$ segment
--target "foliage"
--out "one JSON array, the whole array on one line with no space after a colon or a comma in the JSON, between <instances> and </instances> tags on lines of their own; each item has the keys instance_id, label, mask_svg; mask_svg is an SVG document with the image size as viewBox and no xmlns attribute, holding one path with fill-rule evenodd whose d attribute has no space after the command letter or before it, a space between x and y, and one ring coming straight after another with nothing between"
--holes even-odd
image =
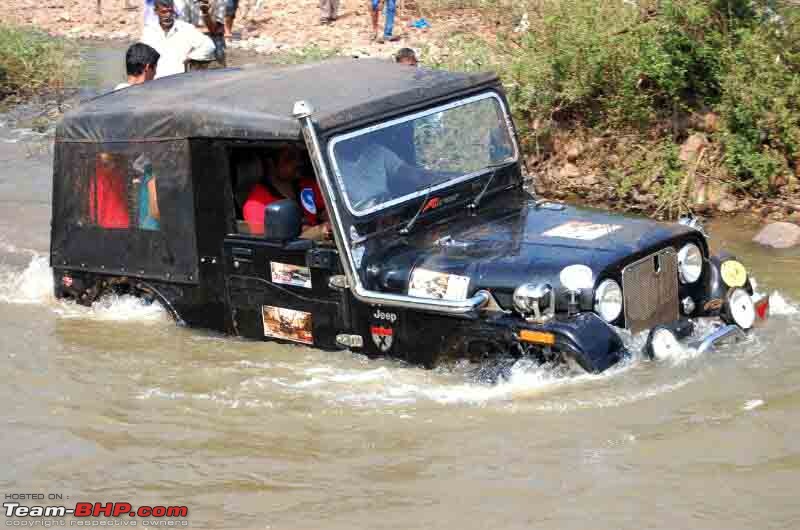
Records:
<instances>
[{"instance_id":1,"label":"foliage","mask_svg":"<svg viewBox=\"0 0 800 530\"><path fill-rule=\"evenodd\" d=\"M0 99L13 95L26 96L46 90L61 90L67 82L72 71L70 67L71 61L67 60L68 48L64 41L53 38L42 32L36 30L19 28L0 23Z\"/></svg>"},{"instance_id":2,"label":"foliage","mask_svg":"<svg viewBox=\"0 0 800 530\"><path fill-rule=\"evenodd\" d=\"M281 65L288 65L318 62L340 55L340 50L336 49L323 48L314 43L300 48L277 52L272 55L270 62Z\"/></svg>"},{"instance_id":3,"label":"foliage","mask_svg":"<svg viewBox=\"0 0 800 530\"><path fill-rule=\"evenodd\" d=\"M795 34L788 38L788 32L781 29L765 26L744 29L739 32L740 45L724 51L725 74L722 80L723 94L719 107L724 120L724 127L721 136L725 146L725 162L730 172L737 177L742 186L768 192L776 176L787 174L791 164L797 171L800 160L800 47Z\"/></svg>"},{"instance_id":4,"label":"foliage","mask_svg":"<svg viewBox=\"0 0 800 530\"><path fill-rule=\"evenodd\" d=\"M500 24L506 29L495 42L453 37L433 56L433 65L467 71L476 66L494 69L501 75L520 128L532 144L540 134L548 134L553 125L591 127L603 132L632 130L651 136L655 132L674 144L686 134L685 117L697 112L718 111L722 128L717 137L725 146L724 163L739 187L754 191L768 191L771 181L800 163L800 8L797 2L774 0L524 0L507 6L508 15ZM490 20L496 21L498 9L485 9Z\"/></svg>"}]
</instances>

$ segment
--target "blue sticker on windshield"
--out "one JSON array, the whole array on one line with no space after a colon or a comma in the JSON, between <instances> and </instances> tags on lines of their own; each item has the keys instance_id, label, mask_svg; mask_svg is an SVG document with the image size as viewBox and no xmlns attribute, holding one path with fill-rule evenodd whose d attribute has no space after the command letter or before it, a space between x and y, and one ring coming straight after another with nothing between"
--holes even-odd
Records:
<instances>
[{"instance_id":1,"label":"blue sticker on windshield","mask_svg":"<svg viewBox=\"0 0 800 530\"><path fill-rule=\"evenodd\" d=\"M317 210L315 202L315 196L314 192L312 188L303 188L300 195L302 207L309 213L313 215L317 215Z\"/></svg>"}]
</instances>

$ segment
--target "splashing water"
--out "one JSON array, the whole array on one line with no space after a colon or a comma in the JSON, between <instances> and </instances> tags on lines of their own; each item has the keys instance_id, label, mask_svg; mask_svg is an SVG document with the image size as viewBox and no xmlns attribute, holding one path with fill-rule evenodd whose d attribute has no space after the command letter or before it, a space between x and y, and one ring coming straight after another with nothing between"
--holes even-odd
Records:
<instances>
[{"instance_id":1,"label":"splashing water","mask_svg":"<svg viewBox=\"0 0 800 530\"><path fill-rule=\"evenodd\" d=\"M22 272L12 271L0 273L0 302L20 304L45 304L54 302L53 289L53 280L52 271L49 266L47 258L40 256L34 256L28 266Z\"/></svg>"},{"instance_id":2,"label":"splashing water","mask_svg":"<svg viewBox=\"0 0 800 530\"><path fill-rule=\"evenodd\" d=\"M90 307L81 306L73 302L56 300L54 296L53 273L46 257L35 255L23 271L8 271L0 272L0 302L24 305L42 305L48 307L63 318L94 318L111 321L140 321L147 322L168 321L168 314L158 303L147 303L133 296L107 295L96 302Z\"/></svg>"},{"instance_id":3,"label":"splashing water","mask_svg":"<svg viewBox=\"0 0 800 530\"><path fill-rule=\"evenodd\" d=\"M778 291L774 291L770 296L769 302L770 306L770 316L792 316L797 315L800 311L796 305L786 300Z\"/></svg>"}]
</instances>

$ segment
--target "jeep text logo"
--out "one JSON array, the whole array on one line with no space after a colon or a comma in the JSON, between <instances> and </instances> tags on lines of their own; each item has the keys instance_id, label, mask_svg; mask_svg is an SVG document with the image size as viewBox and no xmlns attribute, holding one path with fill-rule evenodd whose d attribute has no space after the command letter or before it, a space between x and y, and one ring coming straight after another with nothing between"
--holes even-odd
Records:
<instances>
[{"instance_id":1,"label":"jeep text logo","mask_svg":"<svg viewBox=\"0 0 800 530\"><path fill-rule=\"evenodd\" d=\"M398 317L396 313L386 312L381 311L383 310L377 309L373 316L375 319L389 321L387 322L395 323Z\"/></svg>"}]
</instances>

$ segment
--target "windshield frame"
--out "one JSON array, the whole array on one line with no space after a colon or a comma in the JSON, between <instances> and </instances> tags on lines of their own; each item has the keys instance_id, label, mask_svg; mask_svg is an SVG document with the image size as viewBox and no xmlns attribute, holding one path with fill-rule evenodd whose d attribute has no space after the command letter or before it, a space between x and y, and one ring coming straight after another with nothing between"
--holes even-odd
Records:
<instances>
[{"instance_id":1,"label":"windshield frame","mask_svg":"<svg viewBox=\"0 0 800 530\"><path fill-rule=\"evenodd\" d=\"M519 149L513 123L505 102L495 90L482 93L428 109L399 117L391 120L335 136L328 142L327 153L335 178L337 188L349 213L353 216L359 218L406 202L454 185L468 181L493 171L492 167L487 167L446 181L433 186L423 187L416 191L369 207L362 210L356 210L351 203L334 151L338 143L347 140L400 124L487 99L494 99L498 104L506 124L507 130L513 146L513 154L501 162L505 165L510 165L519 161Z\"/></svg>"}]
</instances>

